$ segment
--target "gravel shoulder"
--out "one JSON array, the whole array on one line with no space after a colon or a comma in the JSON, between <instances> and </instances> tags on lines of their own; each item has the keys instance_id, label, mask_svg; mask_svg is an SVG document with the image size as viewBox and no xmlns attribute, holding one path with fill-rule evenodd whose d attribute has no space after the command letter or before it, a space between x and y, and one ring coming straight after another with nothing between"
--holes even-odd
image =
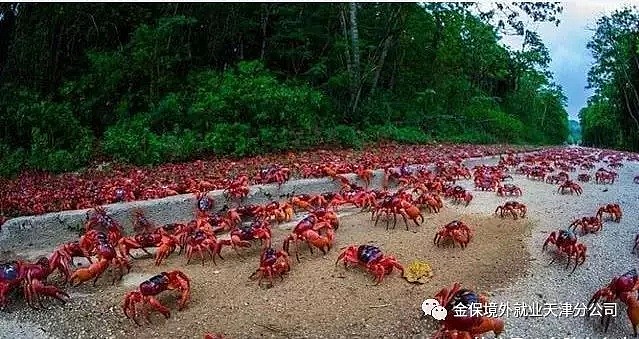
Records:
<instances>
[{"instance_id":1,"label":"gravel shoulder","mask_svg":"<svg viewBox=\"0 0 639 339\"><path fill-rule=\"evenodd\" d=\"M49 310L37 311L28 308L20 301L12 305L0 325L6 334L19 326L41 331L20 335L18 331L9 337L44 338L44 333L54 338L105 338L150 337L200 338L207 331L224 333L230 338L303 338L338 337L361 338L382 337L427 338L436 328L434 321L421 319L420 303L454 281L482 292L492 291L491 300L498 303L572 303L587 303L591 295L613 277L636 267L637 258L630 253L636 232L638 187L632 180L639 171L639 163L626 163L619 171L619 180L612 185L582 184L584 191L582 196L557 195L557 186L533 181L515 174L513 183L522 188L523 197L515 199L528 205L528 217L522 220L500 219L492 215L496 206L512 198L500 198L493 192L472 191L475 198L468 208L449 204L438 214L426 214L426 223L407 232L402 221L394 230L386 231L383 222L374 227L368 213L344 216L336 236L336 245L326 257L303 250L300 264L294 262L291 273L270 289L261 289L247 278L258 266L258 249L249 249L242 260L230 249L223 253L226 260L201 266L198 262L186 266L186 258L171 256L165 266L153 267L150 259L136 260L130 274L119 285L111 286L108 278L101 279L96 287L82 286L71 290L73 299L65 307L49 302ZM155 313L152 317L153 325L138 328L123 316L120 305L124 293L135 288L140 282L161 271L180 268L193 279L192 303L182 312L176 311L174 295L170 292L160 297L172 310L172 318L167 321ZM586 263L570 276L559 261L549 266L551 255L541 252L541 245L551 231L566 227L576 218L594 214L599 205L618 202L625 212L621 223L606 222L601 233L579 238L589 247ZM409 284L395 273L379 286L371 286L370 276L365 272L333 265L340 249L349 244L370 243L380 246L386 253L394 255L406 266L414 259L428 260L434 270L434 279L423 285ZM511 317L506 318L506 338L587 337L605 337L596 320L583 317ZM467 249L434 247L431 241L438 227L456 218L469 223L475 232L475 237ZM633 332L621 305L606 335L610 337L625 337ZM274 231L274 244L279 244L288 231ZM472 181L463 181L462 185L472 189ZM30 258L35 253L16 253ZM570 174L574 178L584 170Z\"/></svg>"},{"instance_id":2,"label":"gravel shoulder","mask_svg":"<svg viewBox=\"0 0 639 339\"><path fill-rule=\"evenodd\" d=\"M524 190L524 194L520 201L528 205L530 218L537 226L528 242L528 250L537 260L533 261L529 273L508 288L498 291L492 300L498 303L524 303L531 306L535 302L540 305L569 303L574 306L582 303L587 304L592 295L600 288L609 283L611 279L637 267L637 256L631 253L637 230L639 190L639 185L633 183L633 179L639 172L639 164L632 162L624 162L625 166L618 170L619 178L613 185L598 185L593 182L582 184L583 192L582 196L559 195L556 191L556 186L531 182L526 180L518 180ZM622 338L632 335L632 329L626 314L626 307L619 303L616 317L613 317L607 333L604 333L598 317L589 318L581 316L513 317L506 318L507 336L527 338L535 337L584 338ZM570 276L560 261L548 266L552 258L549 254L541 252L542 244L552 231L569 226L572 221L583 216L594 216L601 204L618 203L622 207L624 215L620 223L605 222L601 233L586 235L578 239L588 247L587 261ZM476 211L491 204L471 205ZM580 171L571 175L574 180Z\"/></svg>"}]
</instances>

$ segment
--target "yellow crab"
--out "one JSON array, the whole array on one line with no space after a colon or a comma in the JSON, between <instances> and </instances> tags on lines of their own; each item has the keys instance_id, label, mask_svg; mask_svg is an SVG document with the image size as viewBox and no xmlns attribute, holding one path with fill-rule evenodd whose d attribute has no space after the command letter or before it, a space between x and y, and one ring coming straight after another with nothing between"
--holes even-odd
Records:
<instances>
[{"instance_id":1,"label":"yellow crab","mask_svg":"<svg viewBox=\"0 0 639 339\"><path fill-rule=\"evenodd\" d=\"M406 268L403 276L408 282L424 284L434 276L431 266L427 262L419 260L415 260L409 265Z\"/></svg>"}]
</instances>

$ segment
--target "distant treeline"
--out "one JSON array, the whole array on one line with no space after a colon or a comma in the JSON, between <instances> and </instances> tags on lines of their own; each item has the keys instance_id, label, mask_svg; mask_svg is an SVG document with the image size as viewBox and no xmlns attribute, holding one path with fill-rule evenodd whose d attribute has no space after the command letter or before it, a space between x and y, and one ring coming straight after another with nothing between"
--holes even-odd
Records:
<instances>
[{"instance_id":1,"label":"distant treeline","mask_svg":"<svg viewBox=\"0 0 639 339\"><path fill-rule=\"evenodd\" d=\"M594 89L595 94L590 98L586 107L581 110L580 114L583 138L583 143L588 146L599 146L603 147L639 151L639 11L634 7L617 11L598 20L596 31L588 46L595 59L595 63L588 75L589 87Z\"/></svg>"},{"instance_id":2,"label":"distant treeline","mask_svg":"<svg viewBox=\"0 0 639 339\"><path fill-rule=\"evenodd\" d=\"M569 132L564 95L548 73L549 54L537 34L524 26L524 17L555 23L560 6L548 3L495 4L491 10L482 12L470 3L377 3L355 4L325 3L154 3L1 3L0 12L0 174L9 175L24 170L72 171L101 158L140 164L187 160L208 155L233 156L326 146L360 147L365 142L388 140L410 143L439 142L558 144L566 140ZM525 41L521 50L508 50L498 43L502 34L518 34Z\"/></svg>"}]
</instances>

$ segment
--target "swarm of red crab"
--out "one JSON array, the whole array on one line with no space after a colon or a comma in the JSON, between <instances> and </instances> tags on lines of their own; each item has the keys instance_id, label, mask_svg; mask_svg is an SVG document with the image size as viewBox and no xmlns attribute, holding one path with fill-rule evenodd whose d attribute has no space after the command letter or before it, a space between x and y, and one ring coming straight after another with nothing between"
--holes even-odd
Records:
<instances>
[{"instance_id":1,"label":"swarm of red crab","mask_svg":"<svg viewBox=\"0 0 639 339\"><path fill-rule=\"evenodd\" d=\"M366 184L370 183L371 169L397 166L403 164L423 164L463 160L467 158L499 154L504 146L440 145L411 146L391 144L383 144L365 151L339 150L321 150L292 153L283 158L279 155L258 156L234 161L223 159L201 160L180 164L168 164L152 168L142 168L113 164L101 164L80 173L69 173L58 175L44 173L26 172L15 179L3 183L0 198L0 216L11 217L40 214L65 210L86 209L117 202L152 199L174 195L209 191L217 189L227 189L230 197L240 198L246 195L245 180L232 180L239 172L247 175L250 184L261 183L273 183L280 184L292 177L312 178L348 173L358 173ZM448 172L452 177L468 176L466 172L459 168ZM273 164L264 169L262 164Z\"/></svg>"},{"instance_id":2,"label":"swarm of red crab","mask_svg":"<svg viewBox=\"0 0 639 339\"><path fill-rule=\"evenodd\" d=\"M607 162L610 169L601 168L594 174L598 183L614 183L617 174L611 170L621 168L624 157L612 152L596 155L586 150L548 150L520 156L509 153L494 166L478 165L469 170L461 161L467 158L497 151L490 148L468 148L446 155L442 150L449 146L406 146L386 145L380 150L358 154L320 151L288 155L286 161L264 167L260 166L269 157L259 157L228 164L212 161L161 167L153 182L150 178L151 172L131 169L90 181L93 189L87 189L89 179L65 175L56 177L39 174L38 180L52 185L73 182L87 190L81 194L70 194L68 199L52 193L50 201L40 200L39 195L24 207L33 213L95 205L95 202L121 202L186 193L197 195L193 221L160 225L148 219L143 210L135 209L131 216L134 234L126 234L121 224L110 216L107 207L94 207L87 215L84 234L76 241L60 245L50 256L41 258L35 262L17 261L0 264L0 306L7 305L9 292L19 288L32 306L46 296L65 301L69 296L58 287L48 283L47 278L56 271L73 286L91 281L94 285L109 271L113 284L131 269L132 251L156 248L155 265L160 266L174 253L186 255L186 264L198 259L202 265L233 252L239 257L259 253L255 271L250 278L257 277L259 286L266 279L272 287L277 277L282 282L293 265L289 257L294 252L298 263L301 246L306 246L312 255L315 248L327 256L334 246L339 225L338 209L348 205L370 211L376 224L383 217L388 230L401 216L408 230L410 223L419 226L424 222L423 208L437 214L444 206L442 198L468 205L474 197L459 181L471 180L476 190L496 192L500 196L521 196L521 188L503 181L513 180L510 171L535 179L559 185L558 193L583 193L581 187L571 179L571 173L581 170L592 170L598 162ZM139 285L138 289L126 294L123 306L124 314L138 324L139 307L149 306L169 318L171 312L155 298L161 292L175 290L181 292L177 310L184 309L190 298L191 279L180 270L157 273ZM558 230L549 235L543 246L555 245L557 254L567 259L567 267L574 263L572 272L586 261L586 246L578 241L572 229L581 229L582 233L597 233L608 214L614 222L621 222L622 212L620 204L607 204L600 207L596 215L575 220L568 230ZM282 185L293 176L304 177L331 176L339 187L337 191L318 194L288 196L286 201L272 201L262 205L244 205L243 201L253 183ZM404 267L395 257L384 253L378 246L352 244L339 253L337 263L364 268L380 283L394 270L404 271ZM478 317L455 319L447 317L435 337L465 338L492 330L496 335L503 331L503 320ZM635 294L636 287L625 286L637 280L636 272L629 272L595 294L591 303L602 297L611 302L617 298L633 309L639 308ZM465 248L473 238L471 227L456 219L437 230L433 241L436 246L449 239ZM455 284L435 296L450 312L454 303L486 302L479 294ZM1 214L9 210L14 215L23 213L6 199L33 193L35 185L25 181L24 176L7 186L9 192L2 194ZM272 225L291 221L297 211L305 214L279 248L272 245ZM502 217L524 218L527 212L526 204L509 200L494 211ZM239 206L217 210L206 192L214 189L223 189L229 200L236 200ZM375 167L384 169L382 190L370 189ZM90 265L74 270L73 257L86 257ZM224 178L214 173L233 173L231 169L242 173L235 177ZM25 183L25 192L16 193L16 183ZM345 173L356 173L356 180L350 181ZM635 325L639 318L631 315L631 322ZM580 173L577 179L585 183L584 174ZM229 239L221 239L220 234L226 232ZM633 251L639 246L638 234ZM5 215L0 214L0 227Z\"/></svg>"}]
</instances>

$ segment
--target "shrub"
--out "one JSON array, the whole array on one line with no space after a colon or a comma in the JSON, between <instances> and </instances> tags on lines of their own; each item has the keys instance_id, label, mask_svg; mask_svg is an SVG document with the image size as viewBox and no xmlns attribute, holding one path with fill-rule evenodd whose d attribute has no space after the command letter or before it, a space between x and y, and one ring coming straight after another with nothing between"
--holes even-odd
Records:
<instances>
[{"instance_id":1,"label":"shrub","mask_svg":"<svg viewBox=\"0 0 639 339\"><path fill-rule=\"evenodd\" d=\"M157 164L161 161L160 151L158 147L157 136L149 129L148 117L141 115L137 115L132 118L121 121L106 130L104 136L102 145L104 153L110 156L116 160L130 163L138 165Z\"/></svg>"},{"instance_id":2,"label":"shrub","mask_svg":"<svg viewBox=\"0 0 639 339\"><path fill-rule=\"evenodd\" d=\"M320 92L305 84L296 84L282 83L259 62L239 62L236 68L225 72L220 76L208 71L191 75L192 87L196 88L197 92L188 111L189 119L195 119L209 132L213 124L233 124L239 121L251 127L254 132L261 128L270 127L287 130L295 133L299 132L306 135L318 126L319 118L323 116L328 104L326 97Z\"/></svg>"},{"instance_id":3,"label":"shrub","mask_svg":"<svg viewBox=\"0 0 639 339\"><path fill-rule=\"evenodd\" d=\"M431 138L420 129L413 127L399 127L388 124L386 125L369 127L366 131L366 135L373 141L395 141L399 143L410 144L418 144L430 142Z\"/></svg>"},{"instance_id":4,"label":"shrub","mask_svg":"<svg viewBox=\"0 0 639 339\"><path fill-rule=\"evenodd\" d=\"M204 141L204 148L219 156L226 156L230 155L237 156L244 156L252 154L257 151L255 148L255 143L249 136L250 127L245 124L241 124L237 123L233 124L222 123L214 126L212 131L205 136Z\"/></svg>"},{"instance_id":5,"label":"shrub","mask_svg":"<svg viewBox=\"0 0 639 339\"><path fill-rule=\"evenodd\" d=\"M485 132L473 130L471 131L463 132L463 133L441 138L441 141L456 143L486 144L493 144L497 143L497 139L495 136Z\"/></svg>"},{"instance_id":6,"label":"shrub","mask_svg":"<svg viewBox=\"0 0 639 339\"><path fill-rule=\"evenodd\" d=\"M17 174L23 167L26 161L28 155L26 150L22 148L18 148L14 149L5 144L0 144L0 177L12 177Z\"/></svg>"},{"instance_id":7,"label":"shrub","mask_svg":"<svg viewBox=\"0 0 639 339\"><path fill-rule=\"evenodd\" d=\"M325 143L333 144L341 146L359 149L363 146L362 138L360 134L353 127L345 125L337 125L337 126L325 129L327 130L323 134Z\"/></svg>"},{"instance_id":8,"label":"shrub","mask_svg":"<svg viewBox=\"0 0 639 339\"><path fill-rule=\"evenodd\" d=\"M165 134L158 136L155 141L161 161L175 162L176 161L186 161L195 158L201 154L204 146L204 142L195 132L188 130L183 130Z\"/></svg>"}]
</instances>

